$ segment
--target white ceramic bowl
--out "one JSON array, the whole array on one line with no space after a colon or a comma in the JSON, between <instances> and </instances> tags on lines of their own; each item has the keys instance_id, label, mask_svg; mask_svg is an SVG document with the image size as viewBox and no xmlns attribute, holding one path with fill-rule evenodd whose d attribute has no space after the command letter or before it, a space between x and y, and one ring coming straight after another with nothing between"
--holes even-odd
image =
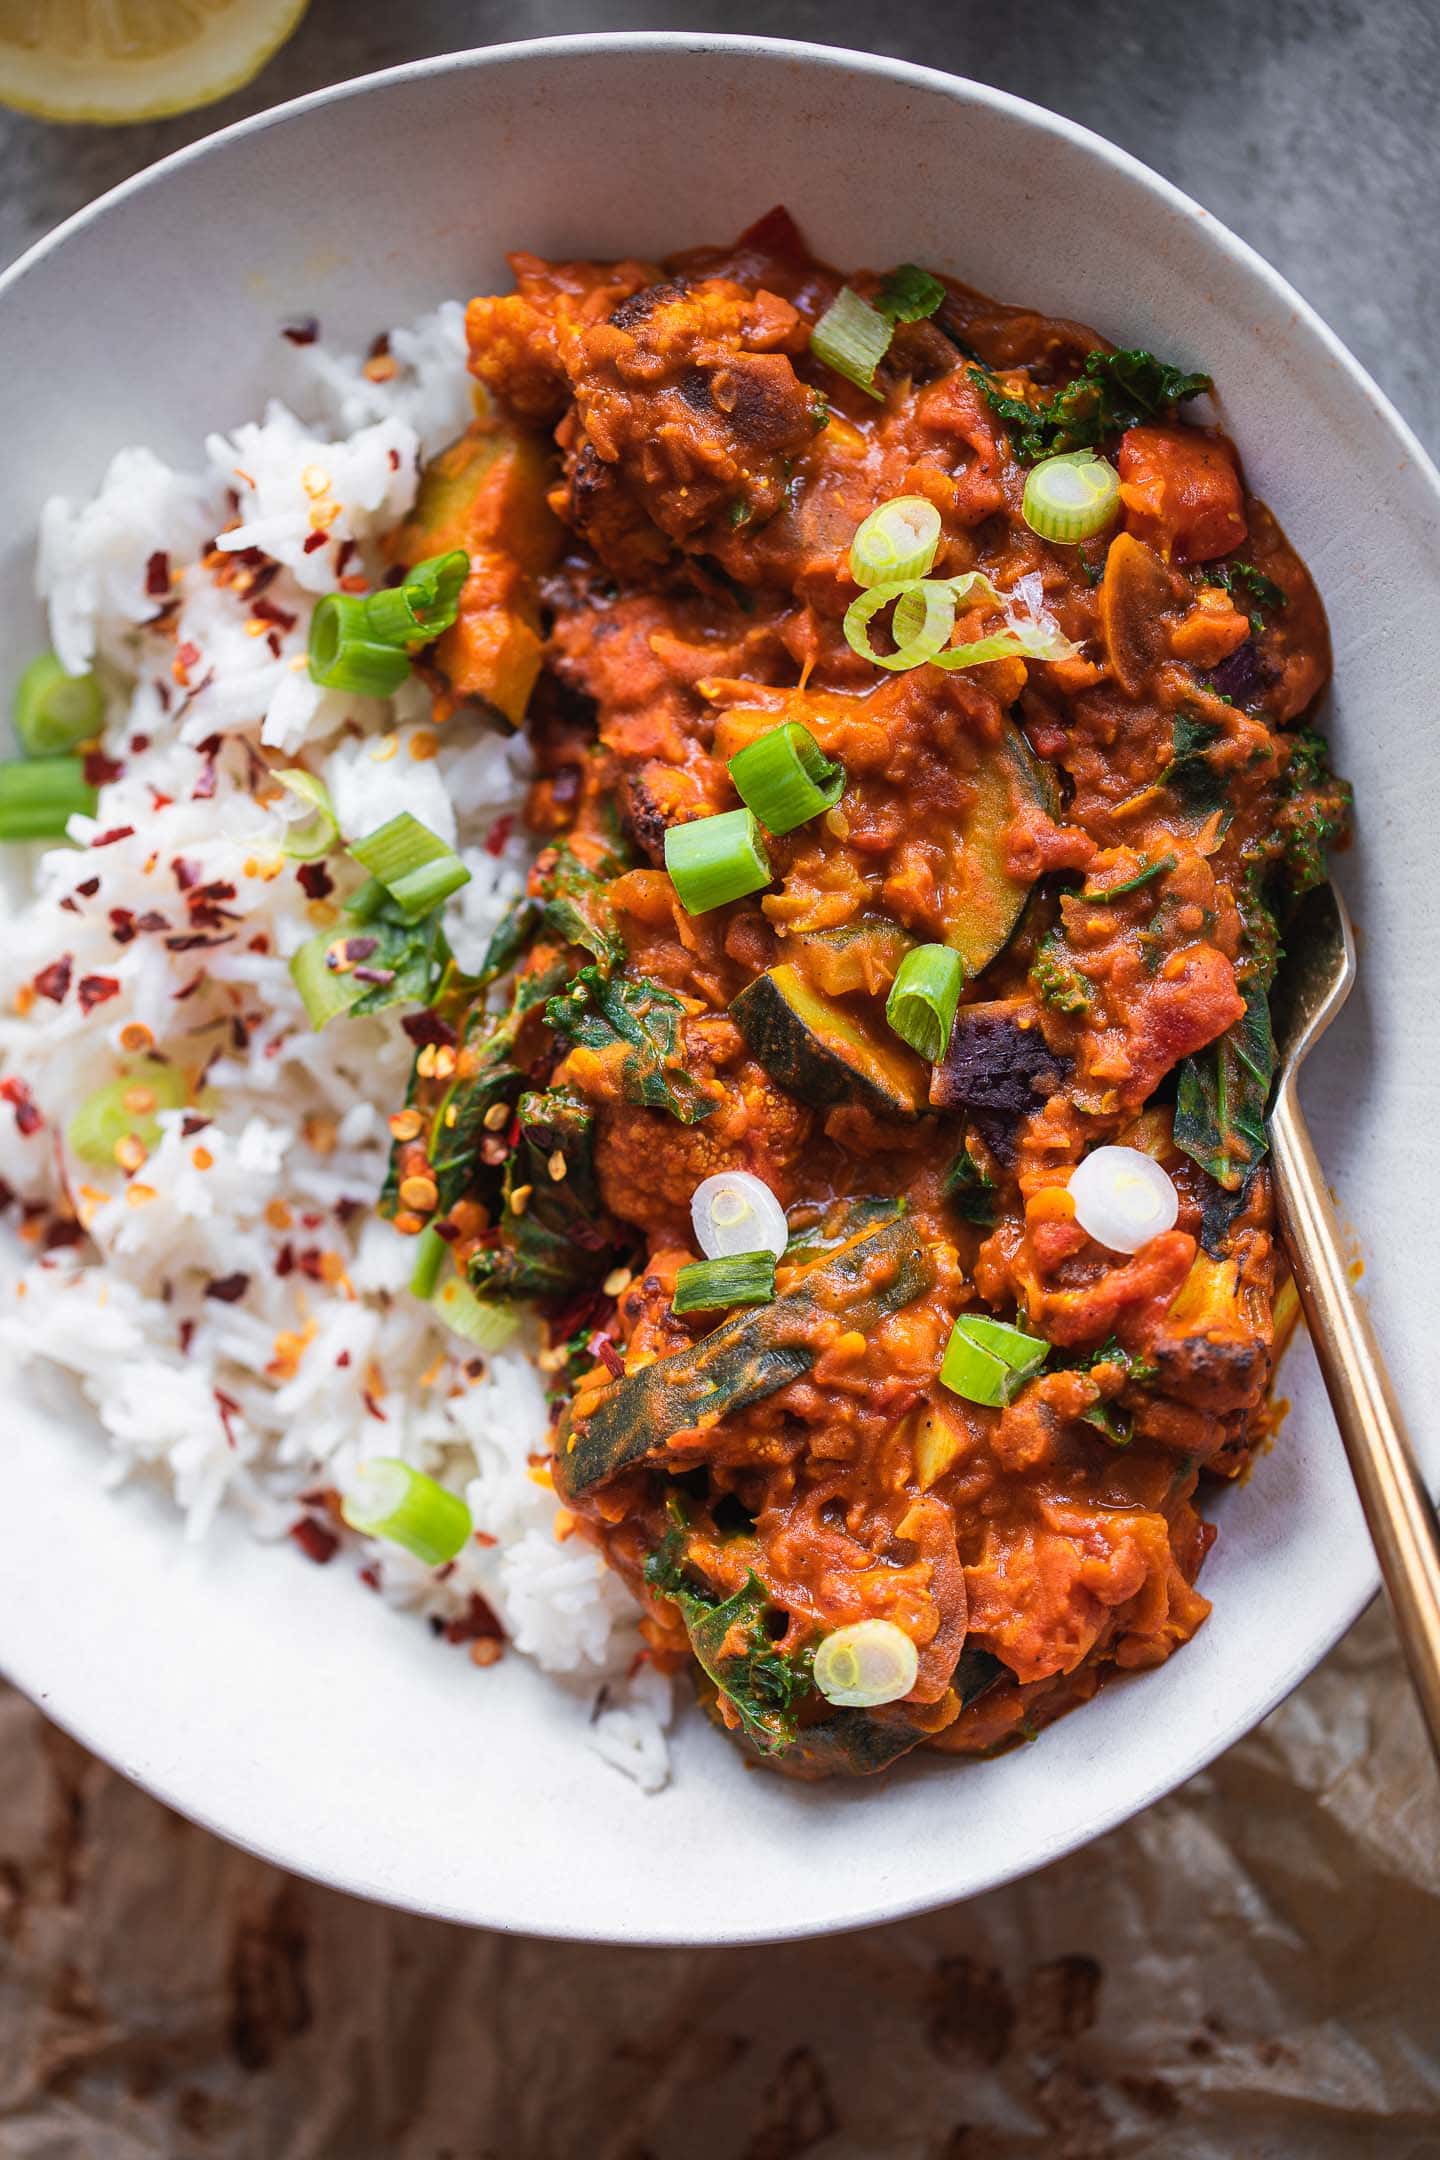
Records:
<instances>
[{"instance_id":1,"label":"white ceramic bowl","mask_svg":"<svg viewBox=\"0 0 1440 2160\"><path fill-rule=\"evenodd\" d=\"M358 342L440 298L504 284L503 251L648 255L733 234L776 200L787 202L819 252L845 265L931 260L977 285L1212 370L1255 489L1271 503L1322 584L1335 636L1337 761L1357 782L1362 840L1345 873L1363 938L1362 987L1317 1062L1308 1093L1325 1157L1362 1242L1383 1339L1418 1427L1440 1394L1433 1292L1417 1261L1432 1245L1435 1152L1421 1125L1437 1028L1429 939L1440 793L1440 478L1375 387L1280 277L1192 202L1094 135L997 92L885 60L800 45L643 34L501 47L398 70L306 99L184 151L71 221L0 281L0 378L9 386L0 600L12 654L37 645L31 569L36 510L53 488L84 494L118 444L139 440L181 459L206 431L259 409L281 317L315 311L331 336ZM296 1870L364 1894L472 1923L617 1941L739 1942L853 1926L954 1900L1041 1865L1144 1807L1241 1735L1307 1673L1372 1593L1375 1570L1316 1373L1303 1343L1283 1373L1292 1413L1248 1484L1213 1504L1222 1532L1203 1579L1216 1611L1194 1642L1158 1672L1115 1684L1031 1747L984 1765L909 1762L880 1783L803 1788L749 1770L696 1713L683 1724L671 1789L648 1800L580 1743L580 1710L516 1658L479 1677L355 1590L349 1571L308 1568L225 1525L203 1553L183 1546L171 1508L145 1493L102 1494L95 1437L16 1398L2 1429L7 1534L0 1586L0 1666L77 1737L190 1816ZM876 186L879 145L903 152L904 187Z\"/></svg>"}]
</instances>

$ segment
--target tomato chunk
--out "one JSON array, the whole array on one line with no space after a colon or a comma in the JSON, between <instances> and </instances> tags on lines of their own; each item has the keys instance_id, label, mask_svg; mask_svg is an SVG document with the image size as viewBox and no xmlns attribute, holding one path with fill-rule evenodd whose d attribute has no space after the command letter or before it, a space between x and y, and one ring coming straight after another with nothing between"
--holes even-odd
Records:
<instances>
[{"instance_id":1,"label":"tomato chunk","mask_svg":"<svg viewBox=\"0 0 1440 2160\"><path fill-rule=\"evenodd\" d=\"M1247 533L1241 485L1233 451L1224 439L1191 427L1139 427L1124 434L1117 459L1127 530L1171 559L1187 562L1205 561L1228 554L1245 540Z\"/></svg>"}]
</instances>

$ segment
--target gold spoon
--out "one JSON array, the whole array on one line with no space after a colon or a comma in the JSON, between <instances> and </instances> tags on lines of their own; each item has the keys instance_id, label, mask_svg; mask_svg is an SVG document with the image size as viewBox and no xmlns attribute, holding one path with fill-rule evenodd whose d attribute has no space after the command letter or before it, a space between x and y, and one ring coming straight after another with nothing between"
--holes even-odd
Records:
<instances>
[{"instance_id":1,"label":"gold spoon","mask_svg":"<svg viewBox=\"0 0 1440 2160\"><path fill-rule=\"evenodd\" d=\"M1289 956L1277 982L1272 1008L1280 1073L1269 1123L1280 1227L1309 1331L1352 1471L1432 1744L1440 1758L1440 1524L1416 1462L1369 1322L1352 1286L1337 1219L1300 1105L1297 1081L1302 1062L1346 1001L1356 975L1355 945L1348 916L1338 891L1327 882L1306 897L1287 937Z\"/></svg>"}]
</instances>

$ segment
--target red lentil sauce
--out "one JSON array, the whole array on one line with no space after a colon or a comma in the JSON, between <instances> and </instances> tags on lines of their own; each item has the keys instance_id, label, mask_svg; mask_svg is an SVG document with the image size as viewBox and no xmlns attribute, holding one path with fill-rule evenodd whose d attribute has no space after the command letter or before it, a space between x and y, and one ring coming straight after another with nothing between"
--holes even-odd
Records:
<instances>
[{"instance_id":1,"label":"red lentil sauce","mask_svg":"<svg viewBox=\"0 0 1440 2160\"><path fill-rule=\"evenodd\" d=\"M986 1753L1087 1699L1109 1671L1157 1666L1204 1621L1202 1481L1241 1474L1263 1429L1280 1276L1263 1139L1265 1001L1285 909L1344 831L1348 798L1306 721L1330 670L1325 615L1307 571L1243 478L1234 444L1174 405L1095 438L1122 482L1117 523L1080 546L1050 545L1026 524L1010 400L1039 412L1108 345L1089 328L992 301L951 280L930 316L898 325L870 396L814 357L810 332L842 284L776 212L736 243L659 263L513 262L516 290L469 305L470 359L491 411L431 469L396 560L460 543L472 558L459 621L435 655L446 696L481 699L530 731L538 766L528 814L542 845L527 899L499 937L488 1004L467 984L438 1004L414 1083L426 1129L399 1147L395 1179L435 1208L397 1206L402 1229L433 1219L481 1294L536 1298L545 1323L565 1532L593 1539L643 1602L650 1655L694 1670L703 1700L743 1746L799 1776L875 1770L914 1746ZM852 535L877 504L920 494L941 513L940 578L980 568L1003 595L1032 574L1077 657L882 673L843 634ZM691 916L663 868L666 829L737 805L726 762L758 734L799 719L848 776L837 807L768 844L773 883L755 896ZM737 1167L768 1182L793 1234L768 1308L675 1316L676 1273L697 1259L689 1202L703 1177ZM1143 1149L1179 1189L1178 1222L1127 1257L1086 1236L1066 1187L1077 1161L1100 1142ZM897 1624L919 1651L912 1694L883 1708L834 1710L809 1681L813 1649L832 1629L874 1617ZM884 997L908 943L949 940L972 959L949 1049L932 1071L885 1028ZM965 1311L1016 1321L1052 1346L1046 1368L1001 1409L973 1405L937 1380L952 1322ZM832 1018L815 1030L735 1002L778 966ZM994 626L982 601L956 638ZM825 1037L850 1027L870 1062Z\"/></svg>"}]
</instances>

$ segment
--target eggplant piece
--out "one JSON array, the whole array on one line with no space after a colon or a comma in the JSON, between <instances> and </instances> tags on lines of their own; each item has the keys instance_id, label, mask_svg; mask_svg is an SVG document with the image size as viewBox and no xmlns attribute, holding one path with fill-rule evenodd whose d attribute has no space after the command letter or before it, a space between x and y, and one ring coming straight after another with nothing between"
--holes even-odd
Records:
<instances>
[{"instance_id":1,"label":"eggplant piece","mask_svg":"<svg viewBox=\"0 0 1440 2160\"><path fill-rule=\"evenodd\" d=\"M1030 1113L1061 1084L1067 1067L1047 1047L1032 1003L1020 998L960 1007L943 1061L933 1069L930 1085L930 1104L940 1110L968 1109L999 1114L1013 1121Z\"/></svg>"},{"instance_id":2,"label":"eggplant piece","mask_svg":"<svg viewBox=\"0 0 1440 2160\"><path fill-rule=\"evenodd\" d=\"M585 1417L567 1409L557 1434L555 1481L564 1498L579 1499L634 1463L666 1461L673 1438L711 1426L782 1388L811 1369L829 1323L839 1318L847 1329L868 1333L930 1288L934 1269L915 1224L898 1214L808 1270L793 1289L767 1306L740 1311L690 1349L674 1352L611 1385Z\"/></svg>"},{"instance_id":3,"label":"eggplant piece","mask_svg":"<svg viewBox=\"0 0 1440 2160\"><path fill-rule=\"evenodd\" d=\"M856 1102L885 1118L916 1119L925 1109L925 1066L893 1036L883 1036L858 1013L843 1008L810 986L795 966L783 964L755 978L733 1001L729 1010L753 1055L783 1090L800 1100L820 1107Z\"/></svg>"}]
</instances>

